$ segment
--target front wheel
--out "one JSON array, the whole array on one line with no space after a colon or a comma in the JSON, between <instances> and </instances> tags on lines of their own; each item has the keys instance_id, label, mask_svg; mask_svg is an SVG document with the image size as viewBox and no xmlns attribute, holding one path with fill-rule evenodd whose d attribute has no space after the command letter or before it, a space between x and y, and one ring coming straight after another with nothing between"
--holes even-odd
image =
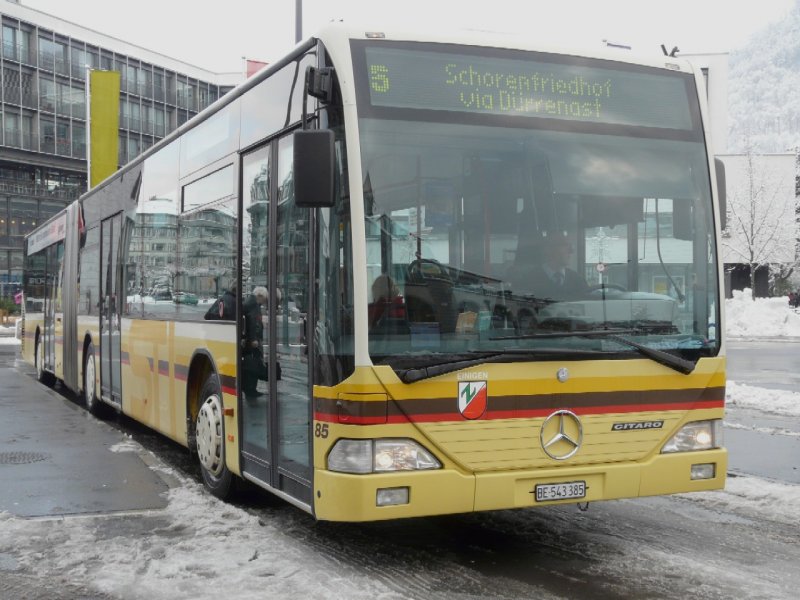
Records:
<instances>
[{"instance_id":1,"label":"front wheel","mask_svg":"<svg viewBox=\"0 0 800 600\"><path fill-rule=\"evenodd\" d=\"M222 396L218 377L213 373L206 380L201 390L200 397L200 407L197 414L195 427L197 451L204 484L214 496L224 500L230 495L233 489L233 475L226 465L225 456L225 438Z\"/></svg>"}]
</instances>

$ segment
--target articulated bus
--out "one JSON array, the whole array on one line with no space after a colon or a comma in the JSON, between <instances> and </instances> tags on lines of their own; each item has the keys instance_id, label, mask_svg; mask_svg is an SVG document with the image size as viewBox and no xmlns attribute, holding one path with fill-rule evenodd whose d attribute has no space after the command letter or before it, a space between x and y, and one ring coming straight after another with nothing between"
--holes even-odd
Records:
<instances>
[{"instance_id":1,"label":"articulated bus","mask_svg":"<svg viewBox=\"0 0 800 600\"><path fill-rule=\"evenodd\" d=\"M116 409L196 452L205 485L221 499L246 479L325 521L361 521L573 503L719 489L725 484L727 455L721 441L725 380L719 241L723 174L710 154L704 82L692 65L674 56L640 59L622 52L570 53L471 34L443 37L358 30L335 23L247 81L31 233L26 242L24 356L42 381L58 379L81 396L92 413Z\"/></svg>"}]
</instances>

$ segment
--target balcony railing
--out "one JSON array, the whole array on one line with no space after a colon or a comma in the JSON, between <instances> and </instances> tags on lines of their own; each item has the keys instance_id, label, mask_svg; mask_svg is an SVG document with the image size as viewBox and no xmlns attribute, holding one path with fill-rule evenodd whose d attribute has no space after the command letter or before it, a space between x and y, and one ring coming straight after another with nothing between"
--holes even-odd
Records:
<instances>
[{"instance_id":1,"label":"balcony railing","mask_svg":"<svg viewBox=\"0 0 800 600\"><path fill-rule=\"evenodd\" d=\"M0 179L0 192L15 195L21 195L39 197L59 198L65 200L72 200L77 198L82 194L83 190L71 187L50 189L41 185L30 183L24 183L11 180Z\"/></svg>"}]
</instances>

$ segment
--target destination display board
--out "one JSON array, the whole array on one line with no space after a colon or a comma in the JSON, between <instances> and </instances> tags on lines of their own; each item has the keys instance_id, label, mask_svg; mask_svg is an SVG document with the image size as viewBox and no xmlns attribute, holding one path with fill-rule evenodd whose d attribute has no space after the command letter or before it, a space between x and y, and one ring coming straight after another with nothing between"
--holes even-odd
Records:
<instances>
[{"instance_id":1,"label":"destination display board","mask_svg":"<svg viewBox=\"0 0 800 600\"><path fill-rule=\"evenodd\" d=\"M30 235L27 241L28 245L27 255L31 255L65 238L67 219L66 213L63 213L55 218L45 227Z\"/></svg>"},{"instance_id":2,"label":"destination display board","mask_svg":"<svg viewBox=\"0 0 800 600\"><path fill-rule=\"evenodd\" d=\"M485 55L374 45L364 45L364 77L370 106L391 108L475 113L680 130L693 130L692 105L687 94L691 77L684 73L648 68L628 68L620 63L601 62L558 55L553 62L540 59L545 55L530 53L532 59L517 58L523 53L517 52L507 59L495 49Z\"/></svg>"}]
</instances>

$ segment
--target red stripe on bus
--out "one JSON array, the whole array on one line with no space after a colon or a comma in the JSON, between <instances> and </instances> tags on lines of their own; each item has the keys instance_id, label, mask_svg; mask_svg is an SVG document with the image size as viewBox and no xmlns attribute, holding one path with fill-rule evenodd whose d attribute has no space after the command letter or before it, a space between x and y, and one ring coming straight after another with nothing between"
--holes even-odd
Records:
<instances>
[{"instance_id":1,"label":"red stripe on bus","mask_svg":"<svg viewBox=\"0 0 800 600\"><path fill-rule=\"evenodd\" d=\"M235 387L232 388L227 386L222 386L222 389L223 393L235 396L237 392Z\"/></svg>"},{"instance_id":2,"label":"red stripe on bus","mask_svg":"<svg viewBox=\"0 0 800 600\"><path fill-rule=\"evenodd\" d=\"M671 403L667 404L644 404L636 406L629 405L582 408L573 409L568 406L562 408L583 416L624 413L680 411L719 408L724 408L724 399L714 401L701 401L682 404ZM361 425L388 424L398 424L412 422L422 423L451 421L458 422L467 421L461 413L455 411L443 413L413 415L409 417L397 414L385 416L366 416L348 415L346 424ZM544 417L559 409L553 407L542 409L495 411L488 409L486 415L481 420L493 420ZM338 415L315 411L314 416L316 421L339 423Z\"/></svg>"}]
</instances>

